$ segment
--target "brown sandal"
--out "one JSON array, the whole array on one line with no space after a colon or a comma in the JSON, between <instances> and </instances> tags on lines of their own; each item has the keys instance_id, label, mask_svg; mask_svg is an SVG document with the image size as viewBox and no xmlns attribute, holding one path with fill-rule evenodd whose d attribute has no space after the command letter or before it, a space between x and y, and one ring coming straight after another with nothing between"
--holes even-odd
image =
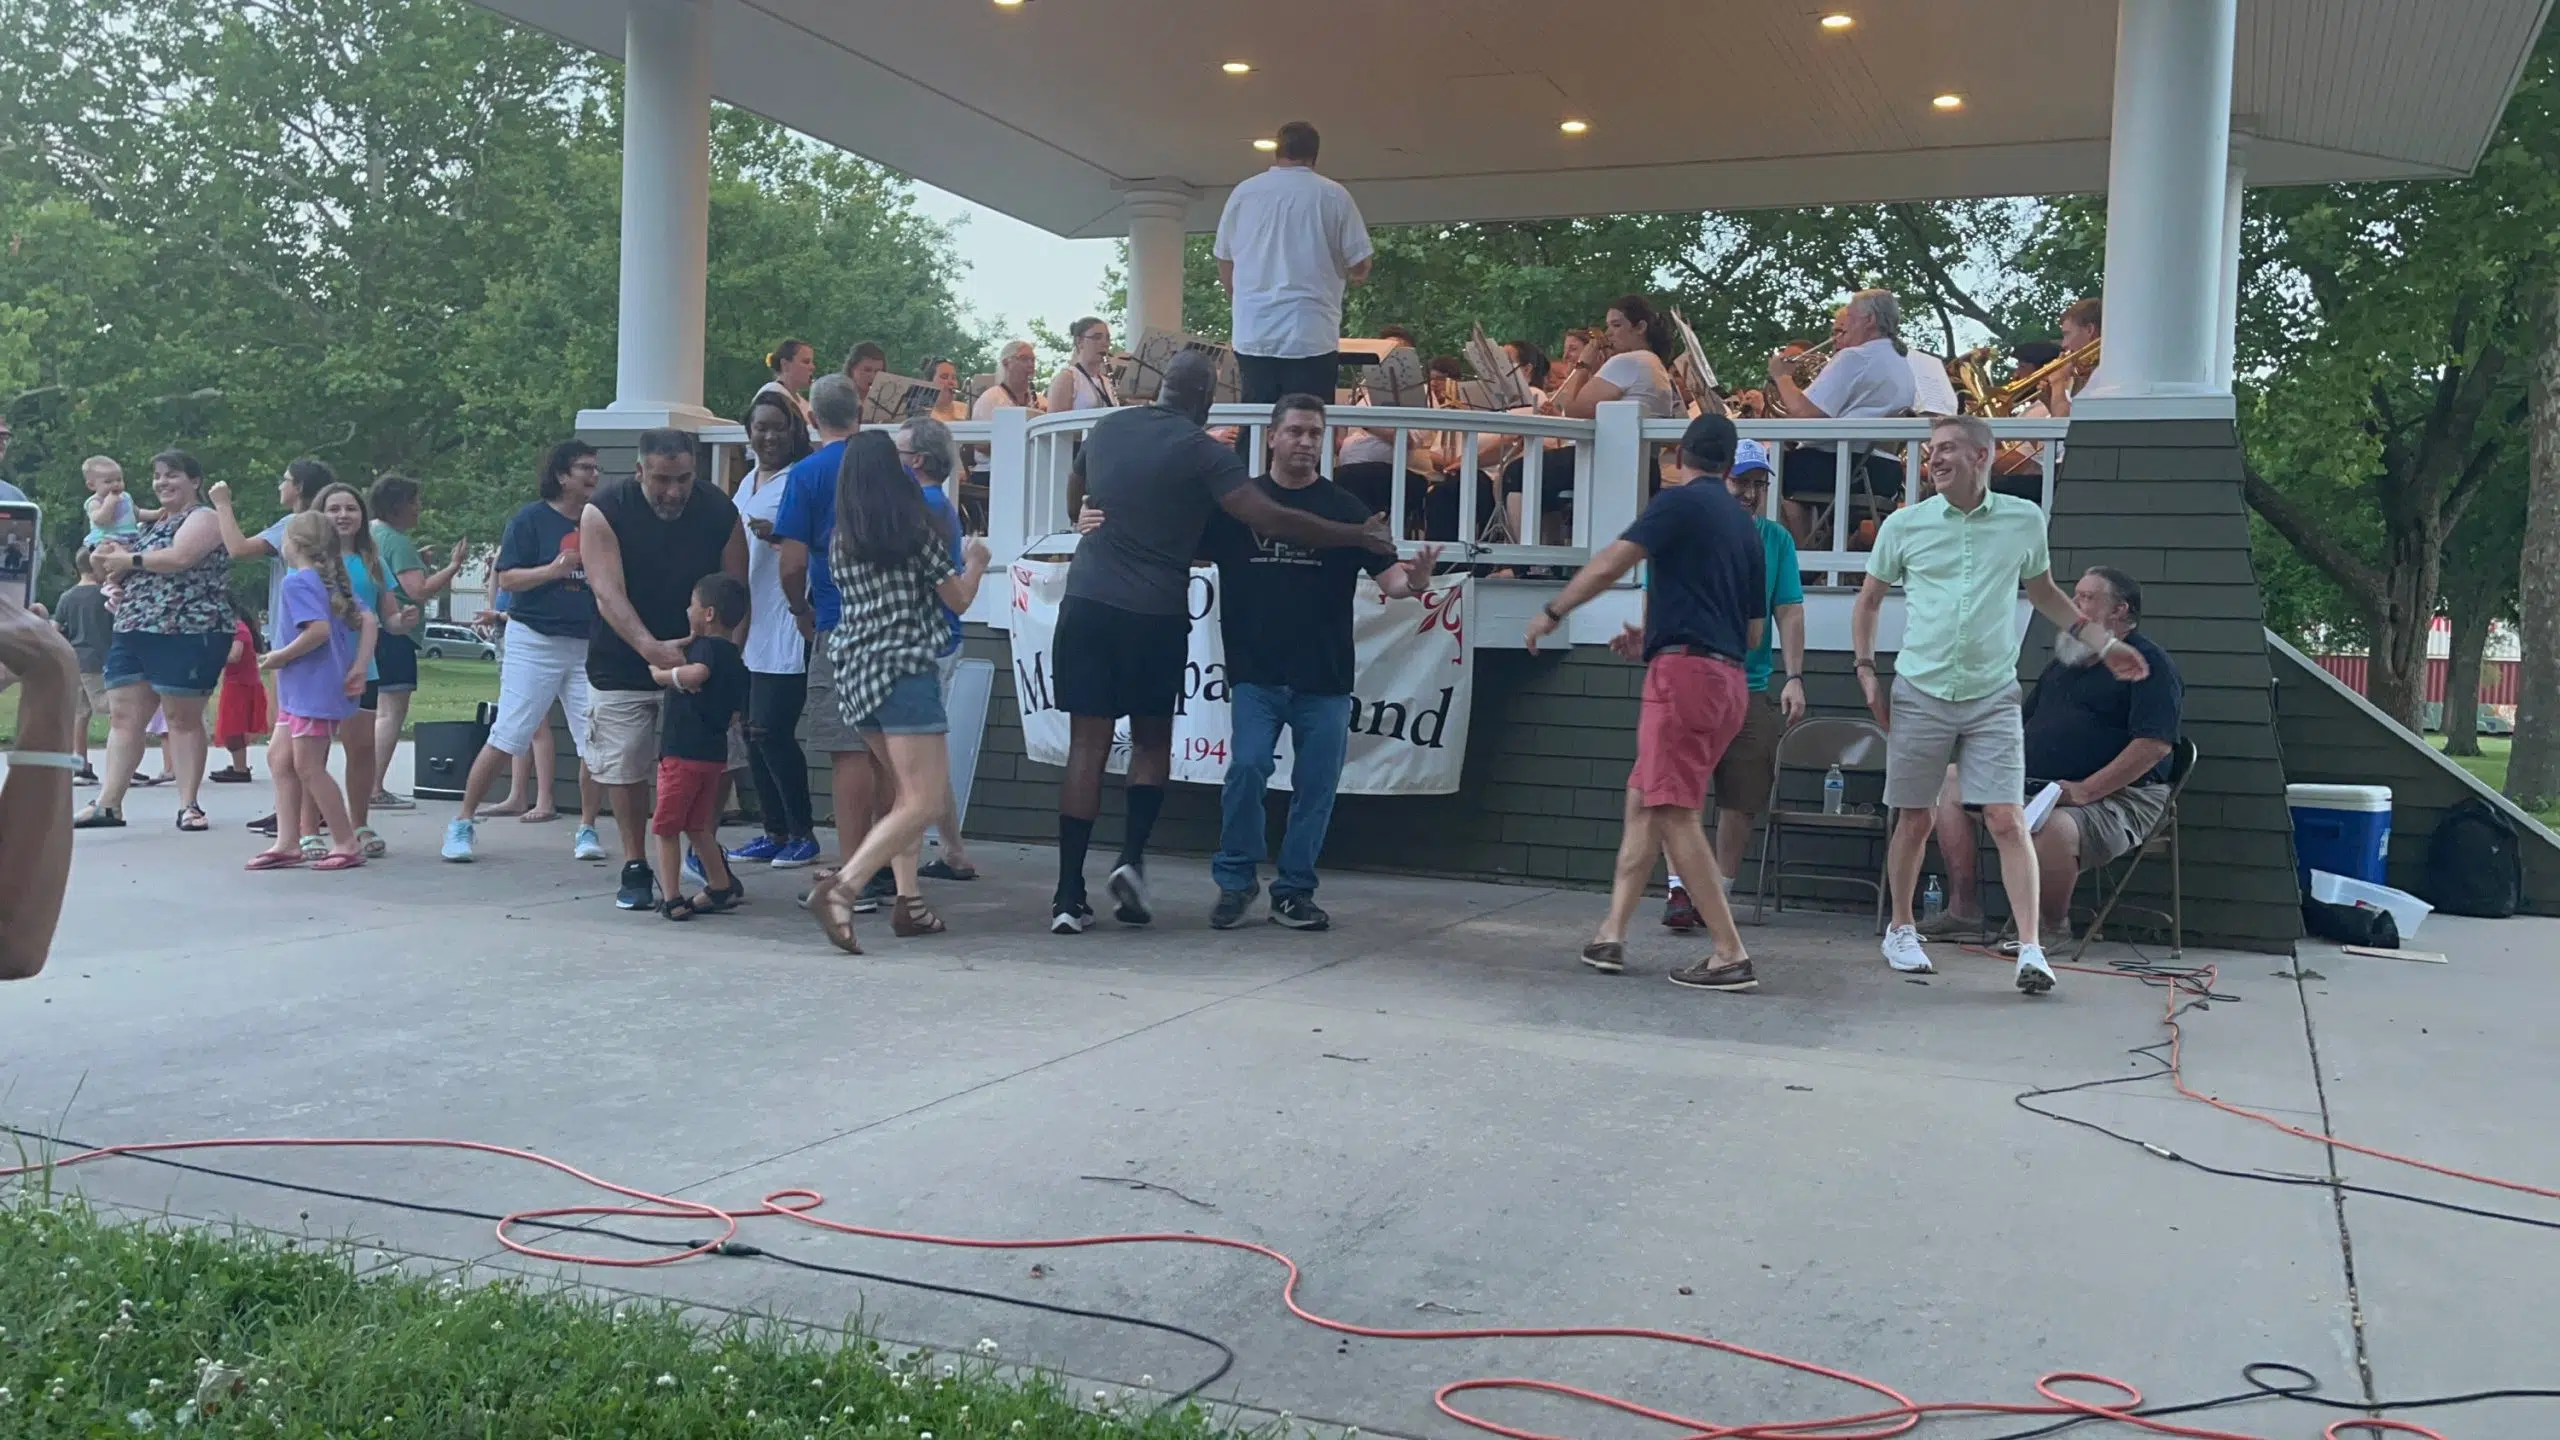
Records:
<instances>
[{"instance_id":1,"label":"brown sandal","mask_svg":"<svg viewBox=\"0 0 2560 1440\"><path fill-rule=\"evenodd\" d=\"M829 882L820 882L804 899L803 904L817 920L832 945L845 953L859 955L863 953L854 933L851 910L837 900L839 886Z\"/></svg>"},{"instance_id":2,"label":"brown sandal","mask_svg":"<svg viewBox=\"0 0 2560 1440\"><path fill-rule=\"evenodd\" d=\"M891 915L893 933L902 938L944 933L948 927L923 901L920 896L897 896Z\"/></svg>"}]
</instances>

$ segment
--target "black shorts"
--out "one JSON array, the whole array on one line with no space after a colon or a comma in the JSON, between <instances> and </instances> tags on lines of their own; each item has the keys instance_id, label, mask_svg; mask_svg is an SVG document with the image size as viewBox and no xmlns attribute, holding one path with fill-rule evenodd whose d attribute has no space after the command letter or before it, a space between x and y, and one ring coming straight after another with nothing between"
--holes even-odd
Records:
<instances>
[{"instance_id":1,"label":"black shorts","mask_svg":"<svg viewBox=\"0 0 2560 1440\"><path fill-rule=\"evenodd\" d=\"M419 649L414 636L385 632L379 636L375 658L379 691L387 693L413 692L418 688L419 678L418 665Z\"/></svg>"},{"instance_id":2,"label":"black shorts","mask_svg":"<svg viewBox=\"0 0 2560 1440\"><path fill-rule=\"evenodd\" d=\"M1818 504L1833 501L1837 495L1837 453L1833 445L1794 445L1783 451L1781 493L1785 499ZM1900 502L1904 489L1904 465L1900 457L1873 451L1853 459L1849 476L1851 495L1889 506Z\"/></svg>"},{"instance_id":3,"label":"black shorts","mask_svg":"<svg viewBox=\"0 0 2560 1440\"><path fill-rule=\"evenodd\" d=\"M1051 646L1056 703L1071 716L1167 718L1175 714L1182 696L1188 662L1188 615L1139 614L1082 597L1068 596L1061 603Z\"/></svg>"}]
</instances>

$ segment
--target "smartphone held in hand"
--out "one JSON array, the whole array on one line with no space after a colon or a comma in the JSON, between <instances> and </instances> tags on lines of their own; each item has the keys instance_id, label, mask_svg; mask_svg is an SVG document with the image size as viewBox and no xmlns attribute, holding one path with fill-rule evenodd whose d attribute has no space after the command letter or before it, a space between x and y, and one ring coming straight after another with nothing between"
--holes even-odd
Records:
<instances>
[{"instance_id":1,"label":"smartphone held in hand","mask_svg":"<svg viewBox=\"0 0 2560 1440\"><path fill-rule=\"evenodd\" d=\"M41 532L41 508L32 502L0 501L0 594L21 607L32 607L34 600L39 536Z\"/></svg>"}]
</instances>

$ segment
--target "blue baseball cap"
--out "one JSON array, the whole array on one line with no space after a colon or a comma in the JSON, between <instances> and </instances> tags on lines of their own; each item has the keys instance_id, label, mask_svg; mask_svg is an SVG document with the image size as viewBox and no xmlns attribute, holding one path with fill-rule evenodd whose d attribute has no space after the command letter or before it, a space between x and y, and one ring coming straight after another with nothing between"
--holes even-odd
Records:
<instances>
[{"instance_id":1,"label":"blue baseball cap","mask_svg":"<svg viewBox=\"0 0 2560 1440\"><path fill-rule=\"evenodd\" d=\"M1743 438L1737 443L1730 473L1737 476L1753 470L1768 472L1773 470L1767 446L1762 442Z\"/></svg>"}]
</instances>

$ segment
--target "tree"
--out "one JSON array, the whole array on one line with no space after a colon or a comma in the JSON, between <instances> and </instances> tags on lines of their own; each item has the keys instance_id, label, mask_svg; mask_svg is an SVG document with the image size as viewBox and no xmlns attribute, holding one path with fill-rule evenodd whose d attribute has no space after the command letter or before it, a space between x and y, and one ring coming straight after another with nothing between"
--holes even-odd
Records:
<instances>
[{"instance_id":1,"label":"tree","mask_svg":"<svg viewBox=\"0 0 2560 1440\"><path fill-rule=\"evenodd\" d=\"M2450 643L2441 725L2448 755L2478 756L2478 710L2486 645L2493 622L2512 618L2518 587L2528 465L2520 447L2506 447L2492 476L2446 546L2442 574Z\"/></svg>"},{"instance_id":2,"label":"tree","mask_svg":"<svg viewBox=\"0 0 2560 1440\"><path fill-rule=\"evenodd\" d=\"M2528 434L2531 453L2530 496L2520 555L2519 637L2521 654L2518 714L2504 793L2521 806L2538 813L2560 802L2560 270L2546 266L2536 277L2532 291L2535 327Z\"/></svg>"}]
</instances>

